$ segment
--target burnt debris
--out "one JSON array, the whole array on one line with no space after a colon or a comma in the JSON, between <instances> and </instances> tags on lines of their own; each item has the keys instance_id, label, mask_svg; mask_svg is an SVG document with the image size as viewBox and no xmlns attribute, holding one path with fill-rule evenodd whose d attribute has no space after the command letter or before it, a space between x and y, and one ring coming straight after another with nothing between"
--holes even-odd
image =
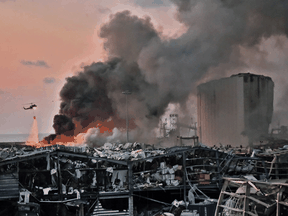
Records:
<instances>
[{"instance_id":1,"label":"burnt debris","mask_svg":"<svg viewBox=\"0 0 288 216\"><path fill-rule=\"evenodd\" d=\"M152 146L141 143L106 143L100 148L90 148L86 146L75 147L71 146L56 145L39 148L27 147L9 147L1 149L0 160L0 179L3 192L0 196L1 204L8 201L15 204L7 206L11 213L26 211L37 212L41 215L49 215L53 214L64 215L88 215L98 211L102 208L134 215L155 215L167 212L179 215L184 212L197 212L201 215L202 211L215 211L217 200L225 178L241 178L248 175L253 175L253 178L261 180L278 179L285 177L284 173L286 160L282 155L286 153L286 149L270 150L259 150L252 153L244 152L244 149L227 148L210 148L203 146L180 146L164 149L156 149Z\"/></svg>"}]
</instances>

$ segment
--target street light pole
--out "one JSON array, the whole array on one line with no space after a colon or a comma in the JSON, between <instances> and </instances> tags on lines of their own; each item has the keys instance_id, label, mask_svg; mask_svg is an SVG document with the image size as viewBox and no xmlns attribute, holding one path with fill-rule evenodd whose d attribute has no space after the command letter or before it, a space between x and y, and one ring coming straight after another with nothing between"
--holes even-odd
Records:
<instances>
[{"instance_id":1,"label":"street light pole","mask_svg":"<svg viewBox=\"0 0 288 216\"><path fill-rule=\"evenodd\" d=\"M124 94L125 94L126 98L126 139L127 143L129 142L129 138L128 134L129 128L128 113L128 97L126 97L132 93L128 90L125 91L121 93Z\"/></svg>"}]
</instances>

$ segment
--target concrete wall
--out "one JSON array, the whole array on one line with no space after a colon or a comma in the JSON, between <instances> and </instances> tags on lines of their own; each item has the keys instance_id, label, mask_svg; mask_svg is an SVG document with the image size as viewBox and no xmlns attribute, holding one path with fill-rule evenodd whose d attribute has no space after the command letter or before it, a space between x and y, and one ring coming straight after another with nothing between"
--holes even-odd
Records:
<instances>
[{"instance_id":1,"label":"concrete wall","mask_svg":"<svg viewBox=\"0 0 288 216\"><path fill-rule=\"evenodd\" d=\"M250 143L254 142L259 140L259 137L263 136L268 134L268 130L272 119L273 109L273 96L274 84L271 78L269 77L262 76L250 74L249 76L246 74L240 74L239 76L243 77L244 93L244 100L245 122L245 133L249 138Z\"/></svg>"},{"instance_id":2,"label":"concrete wall","mask_svg":"<svg viewBox=\"0 0 288 216\"><path fill-rule=\"evenodd\" d=\"M240 146L238 145L247 146L252 139L255 140L258 135L263 133L266 134L271 120L273 108L273 83L271 79L267 77L249 74L238 74L230 77L211 81L198 86L198 101L197 105L198 125L198 134L200 141L204 144L212 146L221 144L225 145ZM257 131L257 136L254 135Z\"/></svg>"}]
</instances>

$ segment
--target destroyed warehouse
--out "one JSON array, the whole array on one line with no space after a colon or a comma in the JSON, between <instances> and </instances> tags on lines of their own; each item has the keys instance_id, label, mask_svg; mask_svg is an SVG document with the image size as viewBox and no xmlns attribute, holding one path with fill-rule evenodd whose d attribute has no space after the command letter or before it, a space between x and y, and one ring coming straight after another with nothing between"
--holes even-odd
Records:
<instances>
[{"instance_id":1,"label":"destroyed warehouse","mask_svg":"<svg viewBox=\"0 0 288 216\"><path fill-rule=\"evenodd\" d=\"M267 167L265 160L258 157L245 157L234 154L232 150L216 149L198 146L192 147L174 147L166 149L157 149L138 143L116 144L107 143L100 148L74 147L56 145L39 148L26 147L18 148L14 147L2 149L0 166L1 170L1 213L7 215L11 212L15 212L39 215L96 215L100 205L105 209L115 210L125 212L130 215L153 215L159 213L164 209L174 211L175 215L185 209L186 207L172 204L176 200L187 200L188 209L195 210L196 202L205 202L205 207L210 206L209 211L214 211L219 192L222 187L222 176L235 176L252 174L259 179L266 179L269 175L275 178L277 173ZM191 198L192 194L196 198Z\"/></svg>"},{"instance_id":2,"label":"destroyed warehouse","mask_svg":"<svg viewBox=\"0 0 288 216\"><path fill-rule=\"evenodd\" d=\"M2 145L0 153L0 215L39 215L43 216L56 215L62 216L119 215L139 215L143 216L156 215L192 216L247 215L279 216L288 214L288 185L285 181L288 177L287 162L288 147L283 144L272 149L274 143L251 147L248 143L260 138L249 134L256 133L260 135L267 134L273 108L269 106L273 98L273 81L268 77L249 74L240 74L224 79L203 84L198 87L198 109L200 143L197 136L191 137L183 144L169 148L162 148L142 143L105 142L100 148L83 144L67 145L40 145L35 146L11 144ZM233 86L238 89L236 92L226 93L221 87ZM168 141L171 137L164 136L161 142ZM231 122L224 118L226 114L232 118ZM178 131L174 123L172 132ZM202 144L207 140L209 147ZM175 123L177 115L172 114ZM179 141L184 137L178 136ZM233 127L239 123L240 127ZM258 123L253 124L252 120Z\"/></svg>"}]
</instances>

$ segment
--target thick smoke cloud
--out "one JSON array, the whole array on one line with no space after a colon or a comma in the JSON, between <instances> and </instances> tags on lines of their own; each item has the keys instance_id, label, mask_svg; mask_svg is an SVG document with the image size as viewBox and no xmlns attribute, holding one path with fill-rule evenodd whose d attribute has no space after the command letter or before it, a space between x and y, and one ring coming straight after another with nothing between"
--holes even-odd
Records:
<instances>
[{"instance_id":1,"label":"thick smoke cloud","mask_svg":"<svg viewBox=\"0 0 288 216\"><path fill-rule=\"evenodd\" d=\"M239 66L244 65L239 55L239 48L242 46L254 46L258 44L263 37L267 38L273 35L287 34L288 17L287 16L287 1L282 1L278 4L273 1L187 1L173 0L180 7L177 16L178 20L187 26L187 32L180 37L176 39L165 42L155 40L142 50L139 60L140 67L146 74L147 79L151 82L159 84L160 89L164 89L168 86L172 86L176 88L176 92L182 95L190 91L189 87L194 84L205 75L209 69L226 63L233 62L233 65ZM226 70L226 68L221 69Z\"/></svg>"},{"instance_id":2,"label":"thick smoke cloud","mask_svg":"<svg viewBox=\"0 0 288 216\"><path fill-rule=\"evenodd\" d=\"M65 135L69 136L74 135L74 131L75 127L74 123L71 120L71 119L64 115L55 115L54 118L53 123L53 127L55 131L56 135L64 134Z\"/></svg>"},{"instance_id":3,"label":"thick smoke cloud","mask_svg":"<svg viewBox=\"0 0 288 216\"><path fill-rule=\"evenodd\" d=\"M84 68L84 71L66 79L66 83L61 90L60 95L62 101L60 109L60 113L80 123L82 128L97 126L94 123L106 121L111 117L115 127L125 128L126 103L125 96L121 93L127 89L133 93L127 97L129 106L129 114L130 118L134 119L134 126L146 128L148 123L151 128L157 126L158 118L164 113L165 109L170 101L169 94L160 96L156 84L146 82L144 75L137 64L137 60L142 49L154 38L159 38L157 33L152 24L148 18L140 19L135 16L131 16L129 11L117 14L111 17L111 21L102 27L100 36L107 39L105 46L111 58L106 62L98 62ZM138 134L145 135L145 129ZM133 127L133 121L129 124ZM158 99L163 97L163 101Z\"/></svg>"},{"instance_id":4,"label":"thick smoke cloud","mask_svg":"<svg viewBox=\"0 0 288 216\"><path fill-rule=\"evenodd\" d=\"M263 1L210 0L206 1L172 0L178 8L176 18L187 27L187 32L175 39L161 39L161 35L155 29L149 17L141 18L132 15L129 11L119 12L110 17L110 21L102 26L99 36L106 40L104 46L110 58L105 62L99 62L85 67L83 71L72 77L68 78L60 94L62 101L60 113L79 121L83 128L98 120L104 121L112 117L125 119L125 96L120 93L125 90L129 89L133 93L128 97L129 103L129 116L134 119L135 124L141 129L141 137L147 137L147 132L157 125L159 118L165 111L170 103L178 103L181 109L185 109L188 99L195 91L198 84L211 77L223 76L228 70L248 67L241 53L241 49L251 49L258 46L262 40L275 36L283 35L287 38L288 24L288 1L275 1L271 0ZM213 74L213 68L217 74Z\"/></svg>"},{"instance_id":5,"label":"thick smoke cloud","mask_svg":"<svg viewBox=\"0 0 288 216\"><path fill-rule=\"evenodd\" d=\"M60 92L60 96L62 100L60 113L65 115L71 118L74 118L82 123L84 127L88 125L91 121L108 119L113 113L111 100L108 98L106 86L108 85L107 74L111 70L116 66L116 62L111 61L107 64L102 63L98 63L94 64L89 67L85 68L85 71L80 73L76 76L70 77L66 79L66 83Z\"/></svg>"},{"instance_id":6,"label":"thick smoke cloud","mask_svg":"<svg viewBox=\"0 0 288 216\"><path fill-rule=\"evenodd\" d=\"M273 80L277 77L282 76L283 72L278 74L280 68L271 67L271 63L263 54L260 46L267 38L284 36L287 41L288 12L288 1L277 2L273 1L203 1L172 0L178 7L177 19L187 27L187 32L177 38L166 41L154 40L142 50L138 60L139 66L145 75L147 82L157 84L160 92L167 92L168 86L172 90L173 98L177 98L181 105L181 109L185 107L183 103L191 92L195 94L195 88L199 83L224 76L231 75L232 70L234 74L241 72L247 72L254 68L254 73L260 74L264 72L263 69L252 64L259 64L269 66L269 73L266 66L265 75L271 76ZM254 53L253 62L249 62L250 56L246 56L244 50L253 50ZM272 51L276 47L271 47ZM260 55L262 59L257 59ZM287 71L285 67L281 67Z\"/></svg>"},{"instance_id":7,"label":"thick smoke cloud","mask_svg":"<svg viewBox=\"0 0 288 216\"><path fill-rule=\"evenodd\" d=\"M136 16L132 16L129 11L123 11L125 12L118 13L110 17L111 18L110 22L101 27L100 37L105 38L106 42L104 43L104 47L108 53L110 57L117 57L121 58L130 63L133 62L137 62L139 55L143 48L148 45L153 38L157 38L157 33L152 24L150 18L140 19Z\"/></svg>"}]
</instances>

